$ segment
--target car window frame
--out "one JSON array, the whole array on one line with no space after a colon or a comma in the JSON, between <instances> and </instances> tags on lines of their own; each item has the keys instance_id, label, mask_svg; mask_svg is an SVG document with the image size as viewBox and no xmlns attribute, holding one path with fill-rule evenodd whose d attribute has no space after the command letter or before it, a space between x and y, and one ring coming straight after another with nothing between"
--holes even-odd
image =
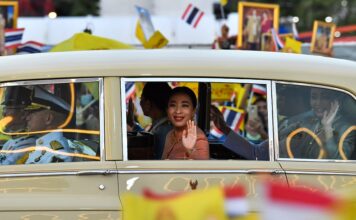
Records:
<instances>
[{"instance_id":1,"label":"car window frame","mask_svg":"<svg viewBox=\"0 0 356 220\"><path fill-rule=\"evenodd\" d=\"M104 97L103 78L101 77L90 77L86 78L66 78L46 79L24 80L18 81L4 82L0 82L0 87L19 86L43 85L46 84L54 84L75 83L98 82L99 96L99 120L100 136L99 134L100 139L99 143L100 159L101 160L97 162L101 162L105 160L105 141L104 118ZM68 163L76 163L74 162L65 162ZM87 161L90 162L92 161Z\"/></svg>"},{"instance_id":2,"label":"car window frame","mask_svg":"<svg viewBox=\"0 0 356 220\"><path fill-rule=\"evenodd\" d=\"M339 92L341 92L350 96L356 101L356 95L349 91L345 89L329 86L310 83L291 82L287 81L279 81L276 80L272 81L272 89L273 103L272 103L274 111L273 112L273 123L274 131L273 133L275 142L275 146L274 153L276 161L285 162L291 161L292 162L322 162L351 163L356 163L356 160L351 160L329 159L316 159L288 158L280 158L279 155L280 144L279 143L278 125L278 121L277 96L277 84L291 85L296 86L301 86L319 88L331 90Z\"/></svg>"},{"instance_id":3,"label":"car window frame","mask_svg":"<svg viewBox=\"0 0 356 220\"><path fill-rule=\"evenodd\" d=\"M180 77L158 77L154 76L150 77L136 77L121 77L120 80L121 96L120 105L124 108L126 107L125 84L127 82L168 82L172 81L185 82L195 82L226 83L239 83L258 84L262 84L266 86L267 93L267 97L266 99L267 103L268 117L268 130L269 156L270 160L268 161L275 162L274 147L273 121L272 119L273 115L272 104L272 81L268 79L259 79L237 78L209 77L188 77L184 76ZM128 142L127 138L126 115L126 111L122 111L121 114L122 122L121 126L122 134L122 153L123 157L122 158L123 161L132 161L128 159ZM156 160L148 160L151 161L158 161ZM245 161L251 161L250 159Z\"/></svg>"}]
</instances>

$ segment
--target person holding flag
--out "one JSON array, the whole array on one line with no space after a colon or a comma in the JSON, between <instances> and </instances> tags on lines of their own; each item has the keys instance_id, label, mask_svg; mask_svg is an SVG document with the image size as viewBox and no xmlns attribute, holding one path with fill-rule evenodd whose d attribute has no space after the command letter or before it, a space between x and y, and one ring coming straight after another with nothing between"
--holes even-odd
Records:
<instances>
[{"instance_id":1,"label":"person holding flag","mask_svg":"<svg viewBox=\"0 0 356 220\"><path fill-rule=\"evenodd\" d=\"M246 139L232 130L226 123L222 114L217 107L211 105L211 118L214 124L226 137L226 138L223 144L224 146L237 154L249 160L269 160L269 147L268 140L263 141L259 144L255 144L251 143Z\"/></svg>"}]
</instances>

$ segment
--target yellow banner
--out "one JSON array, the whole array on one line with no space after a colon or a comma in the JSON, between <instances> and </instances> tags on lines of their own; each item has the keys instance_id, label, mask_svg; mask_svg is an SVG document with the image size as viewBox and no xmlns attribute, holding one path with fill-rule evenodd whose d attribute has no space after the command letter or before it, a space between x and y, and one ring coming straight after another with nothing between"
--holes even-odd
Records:
<instances>
[{"instance_id":1,"label":"yellow banner","mask_svg":"<svg viewBox=\"0 0 356 220\"><path fill-rule=\"evenodd\" d=\"M143 196L132 194L127 194L123 196L123 209L125 210L123 213L123 219L128 220L135 220L139 219L152 220L206 220L210 219L219 220L228 220L224 210L224 198L223 189L216 187L205 190L199 190L191 192L169 199L150 199Z\"/></svg>"},{"instance_id":2,"label":"yellow banner","mask_svg":"<svg viewBox=\"0 0 356 220\"><path fill-rule=\"evenodd\" d=\"M289 37L286 38L285 47L283 49L284 52L298 53L300 54L301 52L302 42L301 42Z\"/></svg>"},{"instance_id":3,"label":"yellow banner","mask_svg":"<svg viewBox=\"0 0 356 220\"><path fill-rule=\"evenodd\" d=\"M147 42L143 43L144 48L149 49L157 49L162 48L167 45L169 41L165 37L160 31L155 31L154 33Z\"/></svg>"}]
</instances>

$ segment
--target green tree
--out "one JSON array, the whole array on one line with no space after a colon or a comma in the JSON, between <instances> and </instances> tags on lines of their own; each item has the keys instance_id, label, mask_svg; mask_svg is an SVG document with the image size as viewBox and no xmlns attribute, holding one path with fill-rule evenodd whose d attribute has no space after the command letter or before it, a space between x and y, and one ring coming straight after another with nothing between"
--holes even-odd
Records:
<instances>
[{"instance_id":1,"label":"green tree","mask_svg":"<svg viewBox=\"0 0 356 220\"><path fill-rule=\"evenodd\" d=\"M91 15L98 16L99 14L99 0L54 0L55 7L56 11L59 16L82 16Z\"/></svg>"}]
</instances>

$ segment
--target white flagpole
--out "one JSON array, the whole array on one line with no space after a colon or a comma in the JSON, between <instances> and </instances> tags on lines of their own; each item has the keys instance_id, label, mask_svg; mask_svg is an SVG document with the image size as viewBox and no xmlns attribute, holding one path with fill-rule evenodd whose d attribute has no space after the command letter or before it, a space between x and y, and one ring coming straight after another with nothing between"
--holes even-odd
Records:
<instances>
[{"instance_id":1,"label":"white flagpole","mask_svg":"<svg viewBox=\"0 0 356 220\"><path fill-rule=\"evenodd\" d=\"M0 56L4 56L6 55L5 44L5 21L2 14L0 14Z\"/></svg>"}]
</instances>

